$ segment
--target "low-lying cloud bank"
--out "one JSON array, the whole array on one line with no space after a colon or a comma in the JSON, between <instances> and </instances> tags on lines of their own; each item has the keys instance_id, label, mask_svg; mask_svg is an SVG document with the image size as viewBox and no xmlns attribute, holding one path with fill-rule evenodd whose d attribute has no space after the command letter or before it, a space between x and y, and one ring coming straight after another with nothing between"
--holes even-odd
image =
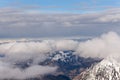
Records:
<instances>
[{"instance_id":1,"label":"low-lying cloud bank","mask_svg":"<svg viewBox=\"0 0 120 80\"><path fill-rule=\"evenodd\" d=\"M61 50L74 50L76 55L84 57L90 57L94 58L98 57L102 58L106 58L107 56L116 54L116 55L120 56L120 37L117 33L113 32L109 32L109 33L104 34L99 37L89 40L82 42L71 40L46 40L40 41L20 42L13 42L2 44L0 46L0 79L24 79L33 77L37 77L43 75L54 72L56 71L57 67L45 66L39 65L39 63L43 61L47 58L53 53L56 51ZM31 60L33 61L28 68L22 69L14 64L22 62L28 61L26 60ZM7 75L4 75L5 74Z\"/></svg>"},{"instance_id":2,"label":"low-lying cloud bank","mask_svg":"<svg viewBox=\"0 0 120 80\"><path fill-rule=\"evenodd\" d=\"M28 78L40 77L42 75L50 73L52 73L58 68L53 67L45 66L36 65L28 67L28 68L23 70L19 68L13 66L13 65L2 62L0 62L0 79L18 79L22 80Z\"/></svg>"},{"instance_id":3,"label":"low-lying cloud bank","mask_svg":"<svg viewBox=\"0 0 120 80\"><path fill-rule=\"evenodd\" d=\"M33 42L15 42L5 43L1 43L0 48L0 79L22 79L38 77L42 76L46 74L53 73L57 70L57 67L55 66L43 66L38 64L43 61L51 55L54 51L63 50L75 50L76 46L77 48L78 42L76 42L72 40L60 40L56 41L52 40L43 40L45 41L40 41L36 42L32 41ZM24 65L20 63L25 62L28 64L30 64L28 68L23 69L20 67L15 65L17 64ZM32 63L29 63L29 60L32 60Z\"/></svg>"}]
</instances>

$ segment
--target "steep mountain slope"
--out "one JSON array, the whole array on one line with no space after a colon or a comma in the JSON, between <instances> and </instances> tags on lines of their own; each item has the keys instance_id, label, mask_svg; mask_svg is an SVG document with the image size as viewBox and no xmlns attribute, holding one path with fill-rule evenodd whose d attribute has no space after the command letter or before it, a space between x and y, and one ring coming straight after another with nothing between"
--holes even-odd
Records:
<instances>
[{"instance_id":1,"label":"steep mountain slope","mask_svg":"<svg viewBox=\"0 0 120 80\"><path fill-rule=\"evenodd\" d=\"M67 80L70 78L71 79L72 79L83 71L87 68L89 68L92 64L100 62L101 60L99 59L85 58L74 55L74 51L69 50L67 51L57 51L52 54L44 61L39 63L39 65L48 66L57 66L58 68L56 73L54 74L49 74L44 76L43 79L44 80L48 80L59 79L59 75L65 76L66 78L66 79L64 80ZM26 62L19 62L15 64L17 66L24 69L25 68L29 67L32 63L32 59L29 59L31 60L27 60ZM31 80L41 80L39 77L38 78L34 78ZM63 80L64 76L61 80ZM67 78L67 76L69 78L67 79Z\"/></svg>"},{"instance_id":2,"label":"steep mountain slope","mask_svg":"<svg viewBox=\"0 0 120 80\"><path fill-rule=\"evenodd\" d=\"M101 61L101 59L95 59L89 58L85 58L74 55L74 51L69 50L67 51L57 51L51 55L50 56L49 58L44 61L45 62L40 63L40 65L47 65L54 66L58 66L57 74L60 74L65 75L71 78L72 78L79 74L84 70L87 68L89 68L92 64L97 63Z\"/></svg>"},{"instance_id":3,"label":"steep mountain slope","mask_svg":"<svg viewBox=\"0 0 120 80\"><path fill-rule=\"evenodd\" d=\"M47 75L43 77L42 80L71 80L69 77L62 75L55 76L53 75Z\"/></svg>"},{"instance_id":4,"label":"steep mountain slope","mask_svg":"<svg viewBox=\"0 0 120 80\"><path fill-rule=\"evenodd\" d=\"M116 57L111 56L109 57L108 57L96 65L85 71L78 76L73 79L74 80L120 80L120 63L119 62L116 58Z\"/></svg>"}]
</instances>

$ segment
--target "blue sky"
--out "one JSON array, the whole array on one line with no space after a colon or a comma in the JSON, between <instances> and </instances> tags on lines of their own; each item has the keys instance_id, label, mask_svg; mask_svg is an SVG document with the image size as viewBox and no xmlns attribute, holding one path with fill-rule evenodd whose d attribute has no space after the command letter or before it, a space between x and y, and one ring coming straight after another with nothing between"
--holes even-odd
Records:
<instances>
[{"instance_id":1,"label":"blue sky","mask_svg":"<svg viewBox=\"0 0 120 80\"><path fill-rule=\"evenodd\" d=\"M31 5L31 9L28 10L33 10L32 6L33 8L34 6L34 10L39 10L42 12L48 12L46 13L50 12L55 13L53 12L57 13L56 12L60 13L58 12L62 13L66 12L71 13L87 13L101 11L105 10L109 8L116 7L120 7L120 1L118 0L0 0L0 6L3 7L12 7L17 8L26 7L30 7ZM36 6L36 9L35 8Z\"/></svg>"}]
</instances>

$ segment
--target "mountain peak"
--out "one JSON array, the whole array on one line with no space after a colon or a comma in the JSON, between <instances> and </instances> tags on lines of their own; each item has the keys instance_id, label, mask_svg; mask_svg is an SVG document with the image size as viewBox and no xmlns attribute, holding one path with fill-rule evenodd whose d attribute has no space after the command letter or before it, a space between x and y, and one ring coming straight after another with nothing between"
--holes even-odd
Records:
<instances>
[{"instance_id":1,"label":"mountain peak","mask_svg":"<svg viewBox=\"0 0 120 80\"><path fill-rule=\"evenodd\" d=\"M99 63L87 70L83 72L72 80L120 80L120 65L117 60L114 56L110 56L108 57L105 59L104 59Z\"/></svg>"}]
</instances>

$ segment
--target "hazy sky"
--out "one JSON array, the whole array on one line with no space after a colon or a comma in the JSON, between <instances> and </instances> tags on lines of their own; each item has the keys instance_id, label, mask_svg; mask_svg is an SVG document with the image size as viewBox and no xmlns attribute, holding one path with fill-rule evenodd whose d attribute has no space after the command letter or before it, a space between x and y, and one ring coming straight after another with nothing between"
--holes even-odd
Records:
<instances>
[{"instance_id":1,"label":"hazy sky","mask_svg":"<svg viewBox=\"0 0 120 80\"><path fill-rule=\"evenodd\" d=\"M20 8L24 8L22 7L26 8L40 10L42 12L52 12L52 13L56 12L65 13L63 12L78 13L86 13L99 11L104 10L108 8L116 7L120 7L120 1L118 0L68 0L70 1L64 0L0 0L0 4L1 2L0 6L3 7L9 7Z\"/></svg>"},{"instance_id":2,"label":"hazy sky","mask_svg":"<svg viewBox=\"0 0 120 80\"><path fill-rule=\"evenodd\" d=\"M64 0L0 0L0 38L32 38L51 37L66 37L85 36L96 36L102 34L103 32L107 33L106 32L112 31L120 33L120 1L118 0L68 0L70 1Z\"/></svg>"}]
</instances>

